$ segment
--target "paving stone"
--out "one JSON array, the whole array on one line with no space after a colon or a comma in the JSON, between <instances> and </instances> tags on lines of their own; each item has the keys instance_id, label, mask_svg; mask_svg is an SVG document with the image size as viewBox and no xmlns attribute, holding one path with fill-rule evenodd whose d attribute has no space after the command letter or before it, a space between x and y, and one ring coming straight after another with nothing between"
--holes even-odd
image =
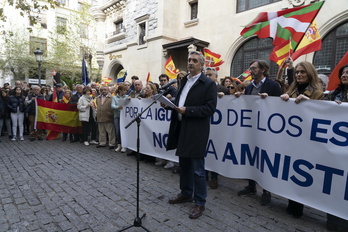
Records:
<instances>
[{"instance_id":1,"label":"paving stone","mask_svg":"<svg viewBox=\"0 0 348 232\"><path fill-rule=\"evenodd\" d=\"M79 143L64 143L60 140L50 141L38 141L30 142L26 140L21 143L13 143L9 140L3 139L1 145L5 147L0 151L0 231L23 231L27 232L44 231L59 231L79 232L100 231L105 232L118 230L133 224L137 214L136 199L136 162L134 158L106 149L98 149L94 146L85 146ZM251 232L270 231L303 231L308 232L325 231L326 213L305 206L304 215L301 219L295 219L286 214L287 199L272 194L272 205L265 207L260 205L260 197L262 189L258 187L258 195L250 197L238 197L237 192L244 187L247 181L219 177L219 188L215 190L208 189L207 205L203 216L195 220L188 219L188 213L194 204L168 205L167 200L179 192L179 175L161 167L156 166L150 162L140 162L140 168L141 178L139 200L139 215L147 214L142 220L142 225L151 231L173 231L177 232L196 231L233 231ZM132 228L127 231L142 231L142 228Z\"/></svg>"}]
</instances>

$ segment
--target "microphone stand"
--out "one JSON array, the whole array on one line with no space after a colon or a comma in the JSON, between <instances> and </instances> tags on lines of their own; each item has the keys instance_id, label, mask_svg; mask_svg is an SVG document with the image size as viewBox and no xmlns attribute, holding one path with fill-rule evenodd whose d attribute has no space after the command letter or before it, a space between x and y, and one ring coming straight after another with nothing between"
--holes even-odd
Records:
<instances>
[{"instance_id":1,"label":"microphone stand","mask_svg":"<svg viewBox=\"0 0 348 232\"><path fill-rule=\"evenodd\" d=\"M144 229L145 231L150 232L150 230L149 230L142 225L142 219L146 216L145 212L140 218L139 215L139 181L140 183L139 174L140 152L140 138L139 133L140 129L141 115L149 109L163 94L164 93L160 93L155 96L154 95L153 101L150 105L137 115L125 128L126 129L135 122L137 122L137 145L136 143L137 149L137 156L136 154L137 162L137 179L136 188L137 192L136 201L136 217L134 220L133 225L131 225L127 227L120 230L119 231L119 232L124 231L133 227L140 227Z\"/></svg>"}]
</instances>

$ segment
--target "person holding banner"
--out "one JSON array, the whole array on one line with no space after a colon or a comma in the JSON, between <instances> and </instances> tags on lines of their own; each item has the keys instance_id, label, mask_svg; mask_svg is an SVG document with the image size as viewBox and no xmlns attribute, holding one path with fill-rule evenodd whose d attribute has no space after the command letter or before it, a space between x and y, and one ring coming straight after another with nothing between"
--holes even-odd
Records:
<instances>
[{"instance_id":1,"label":"person holding banner","mask_svg":"<svg viewBox=\"0 0 348 232\"><path fill-rule=\"evenodd\" d=\"M330 92L327 96L327 100L334 101L338 104L340 104L343 102L348 102L348 96L347 98L348 90L348 64L346 64L339 69L338 77L340 81L340 83L336 89ZM328 230L333 231L348 231L348 221L346 220L330 214L327 214L327 221L326 226Z\"/></svg>"},{"instance_id":2,"label":"person holding banner","mask_svg":"<svg viewBox=\"0 0 348 232\"><path fill-rule=\"evenodd\" d=\"M336 89L332 91L327 95L327 99L331 101L335 101L336 103L340 104L343 102L348 102L348 96L347 98L348 88L348 64L343 66L339 69L339 75L340 83Z\"/></svg>"},{"instance_id":3,"label":"person holding banner","mask_svg":"<svg viewBox=\"0 0 348 232\"><path fill-rule=\"evenodd\" d=\"M317 72L313 64L306 61L304 61L297 64L294 69L295 77L287 92L280 96L284 101L288 101L290 97L291 98L295 98L295 103L297 104L304 100L314 99L317 100L321 100L325 97L321 88L320 90L319 84L319 80ZM294 218L300 218L303 214L303 204L290 200L289 201L287 211L288 214L292 214Z\"/></svg>"},{"instance_id":4,"label":"person holding banner","mask_svg":"<svg viewBox=\"0 0 348 232\"><path fill-rule=\"evenodd\" d=\"M280 96L282 92L280 87L278 83L268 78L269 72L269 64L264 60L260 60L256 59L251 62L249 70L251 74L253 80L245 89L244 95L258 95L262 98L266 98L268 96ZM238 192L238 196L242 196L255 195L256 193L256 182L253 180L248 180L249 184L242 190ZM271 200L271 193L263 188L263 193L261 197L261 204L266 205L270 204ZM240 92L236 92L235 95L237 97L244 93Z\"/></svg>"},{"instance_id":5,"label":"person holding banner","mask_svg":"<svg viewBox=\"0 0 348 232\"><path fill-rule=\"evenodd\" d=\"M187 202L192 202L192 195L195 204L189 215L189 219L195 219L201 216L205 208L207 193L205 166L205 158L206 148L209 136L210 128L210 118L215 112L217 101L217 89L216 84L202 73L205 62L204 56L199 51L191 51L188 57L188 69L190 73L182 79L175 101L176 106L172 112L167 145L167 150L172 150L176 149L176 155L179 156L180 174L180 186L181 192L175 197L167 201L171 204L177 204Z\"/></svg>"}]
</instances>

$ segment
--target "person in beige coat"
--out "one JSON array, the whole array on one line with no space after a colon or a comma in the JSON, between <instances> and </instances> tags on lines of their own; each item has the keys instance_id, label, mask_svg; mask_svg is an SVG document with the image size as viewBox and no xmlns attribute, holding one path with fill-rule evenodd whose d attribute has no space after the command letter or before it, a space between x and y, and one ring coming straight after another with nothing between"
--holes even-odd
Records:
<instances>
[{"instance_id":1,"label":"person in beige coat","mask_svg":"<svg viewBox=\"0 0 348 232\"><path fill-rule=\"evenodd\" d=\"M99 145L97 145L97 148L104 147L108 146L107 145L107 136L109 140L108 142L109 146L109 149L114 149L115 147L115 139L114 116L114 111L111 106L112 102L112 97L110 93L109 92L109 87L105 86L104 86L100 89L101 95L96 98L97 112L97 118L99 134Z\"/></svg>"}]
</instances>

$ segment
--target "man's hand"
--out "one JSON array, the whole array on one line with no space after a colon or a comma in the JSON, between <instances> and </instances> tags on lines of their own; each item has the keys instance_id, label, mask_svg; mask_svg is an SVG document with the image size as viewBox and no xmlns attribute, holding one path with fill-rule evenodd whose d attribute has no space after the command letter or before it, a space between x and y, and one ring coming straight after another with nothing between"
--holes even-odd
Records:
<instances>
[{"instance_id":1,"label":"man's hand","mask_svg":"<svg viewBox=\"0 0 348 232\"><path fill-rule=\"evenodd\" d=\"M244 93L240 92L237 92L233 95L238 98Z\"/></svg>"},{"instance_id":2,"label":"man's hand","mask_svg":"<svg viewBox=\"0 0 348 232\"><path fill-rule=\"evenodd\" d=\"M263 99L264 99L269 95L266 93L259 93L258 95Z\"/></svg>"},{"instance_id":3,"label":"man's hand","mask_svg":"<svg viewBox=\"0 0 348 232\"><path fill-rule=\"evenodd\" d=\"M218 92L217 95L220 99L221 98L224 96L224 93L222 92Z\"/></svg>"},{"instance_id":4,"label":"man's hand","mask_svg":"<svg viewBox=\"0 0 348 232\"><path fill-rule=\"evenodd\" d=\"M175 110L179 113L183 115L183 113L184 115L186 111L186 107L176 107Z\"/></svg>"}]
</instances>

